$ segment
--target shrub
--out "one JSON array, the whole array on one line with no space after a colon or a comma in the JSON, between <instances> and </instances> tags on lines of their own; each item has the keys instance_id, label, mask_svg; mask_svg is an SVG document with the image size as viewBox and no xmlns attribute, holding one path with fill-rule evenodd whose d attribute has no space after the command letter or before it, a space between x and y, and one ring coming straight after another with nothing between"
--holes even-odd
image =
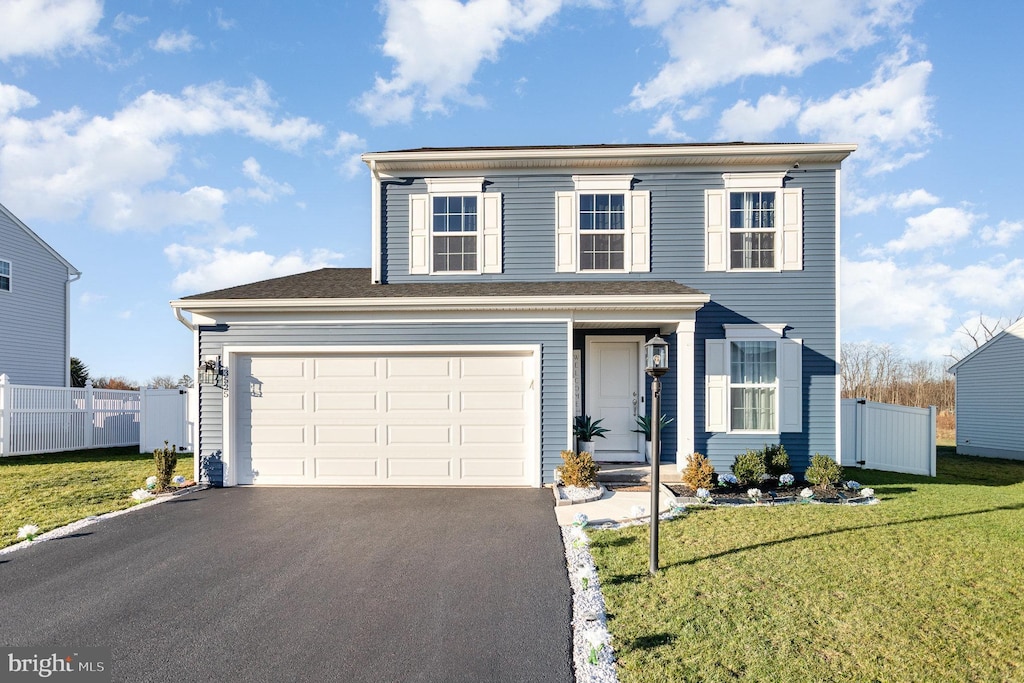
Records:
<instances>
[{"instance_id":1,"label":"shrub","mask_svg":"<svg viewBox=\"0 0 1024 683\"><path fill-rule=\"evenodd\" d=\"M788 454L782 444L775 444L773 445L765 445L763 451L767 473L773 477L776 478L788 472L790 468Z\"/></svg>"},{"instance_id":2,"label":"shrub","mask_svg":"<svg viewBox=\"0 0 1024 683\"><path fill-rule=\"evenodd\" d=\"M818 488L829 490L834 489L835 485L842 479L842 467L831 457L815 453L811 460L811 463L805 473L805 480Z\"/></svg>"},{"instance_id":3,"label":"shrub","mask_svg":"<svg viewBox=\"0 0 1024 683\"><path fill-rule=\"evenodd\" d=\"M164 441L164 448L158 448L154 450L154 456L157 472L157 479L156 490L163 491L169 487L173 474L177 464L177 447L172 445L168 447L168 442Z\"/></svg>"},{"instance_id":4,"label":"shrub","mask_svg":"<svg viewBox=\"0 0 1024 683\"><path fill-rule=\"evenodd\" d=\"M594 462L591 454L587 452L578 452L568 450L560 452L565 465L561 466L561 474L564 485L585 488L594 486L596 475L600 467Z\"/></svg>"},{"instance_id":5,"label":"shrub","mask_svg":"<svg viewBox=\"0 0 1024 683\"><path fill-rule=\"evenodd\" d=\"M763 478L766 474L766 467L764 451L748 450L742 454L737 455L732 466L732 470L741 485L756 484L760 484Z\"/></svg>"},{"instance_id":6,"label":"shrub","mask_svg":"<svg viewBox=\"0 0 1024 683\"><path fill-rule=\"evenodd\" d=\"M710 461L705 455L698 453L693 453L689 458L682 475L682 481L692 489L710 489L712 484L714 468Z\"/></svg>"}]
</instances>

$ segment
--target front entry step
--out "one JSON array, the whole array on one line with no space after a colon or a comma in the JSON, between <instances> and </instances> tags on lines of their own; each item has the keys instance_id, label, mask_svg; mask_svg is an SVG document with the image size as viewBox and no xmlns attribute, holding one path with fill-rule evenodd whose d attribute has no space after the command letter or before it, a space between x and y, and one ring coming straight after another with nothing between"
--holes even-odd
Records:
<instances>
[{"instance_id":1,"label":"front entry step","mask_svg":"<svg viewBox=\"0 0 1024 683\"><path fill-rule=\"evenodd\" d=\"M600 470L597 475L598 482L605 484L650 484L651 469L649 464L615 463L600 463ZM681 473L677 471L675 463L662 463L660 470L660 481L664 483L681 482Z\"/></svg>"}]
</instances>

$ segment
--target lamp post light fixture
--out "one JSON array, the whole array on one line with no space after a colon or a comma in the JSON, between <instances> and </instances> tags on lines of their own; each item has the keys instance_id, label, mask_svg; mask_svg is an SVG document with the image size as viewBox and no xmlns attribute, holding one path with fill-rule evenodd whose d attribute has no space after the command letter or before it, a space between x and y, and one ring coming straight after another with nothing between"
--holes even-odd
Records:
<instances>
[{"instance_id":1,"label":"lamp post light fixture","mask_svg":"<svg viewBox=\"0 0 1024 683\"><path fill-rule=\"evenodd\" d=\"M660 434L661 420L660 401L661 385L660 378L669 371L669 352L668 343L657 335L645 344L645 372L652 377L651 391L652 395L650 424L651 436L651 510L650 533L650 575L657 574L659 562L658 539L660 471Z\"/></svg>"}]
</instances>

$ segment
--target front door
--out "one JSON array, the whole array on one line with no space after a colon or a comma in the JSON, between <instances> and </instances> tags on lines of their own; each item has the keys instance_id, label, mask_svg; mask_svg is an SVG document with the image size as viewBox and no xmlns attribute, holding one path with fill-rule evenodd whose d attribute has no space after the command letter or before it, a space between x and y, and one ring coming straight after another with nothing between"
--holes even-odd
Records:
<instances>
[{"instance_id":1,"label":"front door","mask_svg":"<svg viewBox=\"0 0 1024 683\"><path fill-rule=\"evenodd\" d=\"M601 426L610 430L603 437L594 440L595 459L604 462L643 462L645 458L643 435L631 431L637 427L636 416L645 411L640 365L640 350L644 340L639 336L596 336L587 338L586 375L587 392L586 411L594 420L601 419Z\"/></svg>"}]
</instances>

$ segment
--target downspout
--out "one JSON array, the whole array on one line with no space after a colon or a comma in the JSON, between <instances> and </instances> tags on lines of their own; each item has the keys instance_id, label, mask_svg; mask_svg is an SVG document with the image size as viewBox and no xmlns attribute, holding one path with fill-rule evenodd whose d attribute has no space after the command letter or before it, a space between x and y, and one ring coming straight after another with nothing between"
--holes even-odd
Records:
<instances>
[{"instance_id":1,"label":"downspout","mask_svg":"<svg viewBox=\"0 0 1024 683\"><path fill-rule=\"evenodd\" d=\"M376 160L370 159L368 163L371 174L371 282L376 285L381 283L382 258L381 251L382 241L380 233L381 225L381 193L380 176L377 170Z\"/></svg>"},{"instance_id":2,"label":"downspout","mask_svg":"<svg viewBox=\"0 0 1024 683\"><path fill-rule=\"evenodd\" d=\"M66 360L65 387L71 387L71 366L70 362L71 358L70 352L71 330L71 315L70 311L71 303L71 292L70 288L71 284L81 278L81 272L76 272L72 275L69 270L69 276L65 284L65 342Z\"/></svg>"}]
</instances>

